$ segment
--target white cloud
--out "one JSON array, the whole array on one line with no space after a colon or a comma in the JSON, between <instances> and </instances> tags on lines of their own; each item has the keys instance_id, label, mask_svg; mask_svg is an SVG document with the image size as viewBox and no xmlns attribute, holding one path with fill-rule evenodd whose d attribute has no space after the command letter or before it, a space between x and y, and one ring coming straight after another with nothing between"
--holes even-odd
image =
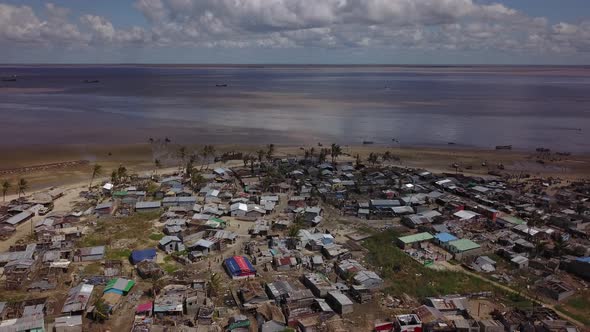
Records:
<instances>
[{"instance_id":1,"label":"white cloud","mask_svg":"<svg viewBox=\"0 0 590 332\"><path fill-rule=\"evenodd\" d=\"M36 13L31 7L0 4L0 44L12 43L55 46L83 47L97 45L124 46L128 44L154 46L193 46L239 48L252 47L271 48L304 47L326 48L403 49L492 50L566 53L590 52L590 22L549 24L546 18L532 17L501 4L481 4L471 0L214 0L135 0L134 7L147 19L147 27L120 28L113 25L109 18L87 13L78 18L71 18L69 10L50 3L46 4L43 13Z\"/></svg>"}]
</instances>

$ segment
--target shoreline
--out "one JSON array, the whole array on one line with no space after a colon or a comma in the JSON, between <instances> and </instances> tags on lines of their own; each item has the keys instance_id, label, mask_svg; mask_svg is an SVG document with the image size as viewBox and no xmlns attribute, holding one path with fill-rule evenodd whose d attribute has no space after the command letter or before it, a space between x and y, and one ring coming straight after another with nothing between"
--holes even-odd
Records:
<instances>
[{"instance_id":1,"label":"shoreline","mask_svg":"<svg viewBox=\"0 0 590 332\"><path fill-rule=\"evenodd\" d=\"M184 145L172 142L168 144L96 144L92 145L82 144L56 145L0 146L0 180L8 179L14 184L19 177L27 179L31 190L88 181L94 164L100 164L103 168L103 176L107 176L114 169L122 165L134 172L154 171L154 160L159 159L165 168L178 167L179 163L178 150L181 145L187 147L187 155L197 154L203 145L198 144ZM372 153L382 154L388 151L399 159L391 164L399 166L425 169L429 171L455 173L456 169L452 165L456 163L463 174L482 176L487 175L501 164L505 169L501 172L516 175L525 173L535 177L556 177L568 179L590 178L590 153L565 156L557 156L552 153L552 157L543 156L535 151L482 149L454 145L442 147L416 146L394 146L372 144L368 145L342 145L343 154L337 161L353 161L358 153L364 161ZM313 147L317 155L321 148L329 148L330 144L325 142L322 147L316 144L310 145L288 145L276 144L276 157L283 157L294 155L302 156L304 151ZM255 155L256 151L266 146L257 144L214 144L217 154L233 151ZM29 169L29 171L14 172L18 168ZM14 170L12 174L2 174L8 169ZM65 167L48 167L64 163Z\"/></svg>"}]
</instances>

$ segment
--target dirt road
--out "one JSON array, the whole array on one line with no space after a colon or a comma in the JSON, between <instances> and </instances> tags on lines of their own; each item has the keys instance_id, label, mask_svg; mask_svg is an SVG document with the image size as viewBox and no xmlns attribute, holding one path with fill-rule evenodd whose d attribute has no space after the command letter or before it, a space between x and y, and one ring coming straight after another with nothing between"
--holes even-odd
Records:
<instances>
[{"instance_id":1,"label":"dirt road","mask_svg":"<svg viewBox=\"0 0 590 332\"><path fill-rule=\"evenodd\" d=\"M541 304L545 307L549 308L555 311L560 317L573 323L581 327L585 327L585 324L557 310L554 304L544 302L537 298L534 298L526 294L517 291L507 286L470 271L466 269L459 265L453 265L444 261L436 263L440 266L443 266L445 269L450 270L461 272L477 278L484 281L489 283L495 286L511 293L516 294L530 301L536 302Z\"/></svg>"}]
</instances>

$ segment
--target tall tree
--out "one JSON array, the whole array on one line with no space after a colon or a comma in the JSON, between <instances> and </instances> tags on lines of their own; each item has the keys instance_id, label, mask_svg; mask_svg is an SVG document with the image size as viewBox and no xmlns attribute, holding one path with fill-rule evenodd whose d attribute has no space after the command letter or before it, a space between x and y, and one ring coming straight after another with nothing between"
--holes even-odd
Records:
<instances>
[{"instance_id":1,"label":"tall tree","mask_svg":"<svg viewBox=\"0 0 590 332\"><path fill-rule=\"evenodd\" d=\"M117 170L113 170L111 174L111 182L114 184L118 184L119 180Z\"/></svg>"},{"instance_id":2,"label":"tall tree","mask_svg":"<svg viewBox=\"0 0 590 332\"><path fill-rule=\"evenodd\" d=\"M102 166L98 164L95 164L93 167L93 169L90 182L89 185L89 191L92 186L93 181L96 177L97 176L101 175L102 171Z\"/></svg>"},{"instance_id":3,"label":"tall tree","mask_svg":"<svg viewBox=\"0 0 590 332\"><path fill-rule=\"evenodd\" d=\"M155 169L155 175L157 175L158 169L160 169L162 165L161 166L161 161L159 159L155 159L154 161Z\"/></svg>"},{"instance_id":4,"label":"tall tree","mask_svg":"<svg viewBox=\"0 0 590 332\"><path fill-rule=\"evenodd\" d=\"M185 146L181 146L178 151L178 155L179 155L181 161L180 162L179 169L181 168L185 161L186 156L187 152L186 148Z\"/></svg>"},{"instance_id":5,"label":"tall tree","mask_svg":"<svg viewBox=\"0 0 590 332\"><path fill-rule=\"evenodd\" d=\"M361 158L359 154L356 154L355 159L356 166L357 168L360 167L361 163Z\"/></svg>"},{"instance_id":6,"label":"tall tree","mask_svg":"<svg viewBox=\"0 0 590 332\"><path fill-rule=\"evenodd\" d=\"M326 161L326 158L329 152L329 149L325 148L322 148L319 153L318 160L319 163L322 163Z\"/></svg>"},{"instance_id":7,"label":"tall tree","mask_svg":"<svg viewBox=\"0 0 590 332\"><path fill-rule=\"evenodd\" d=\"M25 195L25 190L29 189L28 188L28 183L26 179L22 178L20 178L17 183L18 197L22 196L21 195L21 194Z\"/></svg>"},{"instance_id":8,"label":"tall tree","mask_svg":"<svg viewBox=\"0 0 590 332\"><path fill-rule=\"evenodd\" d=\"M125 167L122 165L120 165L117 169L116 171L117 177L118 182L123 182L127 177L128 176L126 167Z\"/></svg>"},{"instance_id":9,"label":"tall tree","mask_svg":"<svg viewBox=\"0 0 590 332\"><path fill-rule=\"evenodd\" d=\"M275 151L275 145L271 143L267 145L267 149L266 156L267 160L271 160Z\"/></svg>"},{"instance_id":10,"label":"tall tree","mask_svg":"<svg viewBox=\"0 0 590 332\"><path fill-rule=\"evenodd\" d=\"M392 159L392 155L390 151L386 151L382 156L382 158L384 161L388 161Z\"/></svg>"},{"instance_id":11,"label":"tall tree","mask_svg":"<svg viewBox=\"0 0 590 332\"><path fill-rule=\"evenodd\" d=\"M196 188L200 189L206 181L205 180L201 173L195 170L191 173L191 182L194 188Z\"/></svg>"},{"instance_id":12,"label":"tall tree","mask_svg":"<svg viewBox=\"0 0 590 332\"><path fill-rule=\"evenodd\" d=\"M374 166L378 161L378 154L374 153L371 152L366 160Z\"/></svg>"},{"instance_id":13,"label":"tall tree","mask_svg":"<svg viewBox=\"0 0 590 332\"><path fill-rule=\"evenodd\" d=\"M258 160L261 165L263 158L265 154L265 151L261 149L257 151Z\"/></svg>"},{"instance_id":14,"label":"tall tree","mask_svg":"<svg viewBox=\"0 0 590 332\"><path fill-rule=\"evenodd\" d=\"M8 180L4 180L2 184L2 187L3 201L5 201L5 197L11 187L11 185L9 181Z\"/></svg>"},{"instance_id":15,"label":"tall tree","mask_svg":"<svg viewBox=\"0 0 590 332\"><path fill-rule=\"evenodd\" d=\"M215 147L212 145L205 145L202 149L200 154L203 159L204 163L206 161L206 167L208 170L209 166L209 160L210 158L215 156ZM201 170L203 169L203 165L201 165Z\"/></svg>"},{"instance_id":16,"label":"tall tree","mask_svg":"<svg viewBox=\"0 0 590 332\"><path fill-rule=\"evenodd\" d=\"M330 153L332 161L332 163L335 163L335 160L342 154L342 150L340 146L337 144L333 143L331 146Z\"/></svg>"}]
</instances>

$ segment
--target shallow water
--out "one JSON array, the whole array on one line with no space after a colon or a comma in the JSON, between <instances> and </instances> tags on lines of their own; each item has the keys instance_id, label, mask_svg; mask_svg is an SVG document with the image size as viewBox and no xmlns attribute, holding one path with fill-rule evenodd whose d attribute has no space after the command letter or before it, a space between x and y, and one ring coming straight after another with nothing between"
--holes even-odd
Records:
<instances>
[{"instance_id":1,"label":"shallow water","mask_svg":"<svg viewBox=\"0 0 590 332\"><path fill-rule=\"evenodd\" d=\"M56 144L129 143L146 142L149 137L170 137L173 141L185 143L262 143L293 144L318 141L357 144L369 139L377 144L447 146L448 142L471 147L492 148L496 145L513 145L515 149L531 149L545 147L561 151L590 152L590 68L586 67L291 67L110 66L5 66L0 68L0 76L18 75L17 82L0 82L0 144L26 145L31 144ZM87 79L101 81L95 84L82 82ZM225 83L228 87L215 87Z\"/></svg>"}]
</instances>

